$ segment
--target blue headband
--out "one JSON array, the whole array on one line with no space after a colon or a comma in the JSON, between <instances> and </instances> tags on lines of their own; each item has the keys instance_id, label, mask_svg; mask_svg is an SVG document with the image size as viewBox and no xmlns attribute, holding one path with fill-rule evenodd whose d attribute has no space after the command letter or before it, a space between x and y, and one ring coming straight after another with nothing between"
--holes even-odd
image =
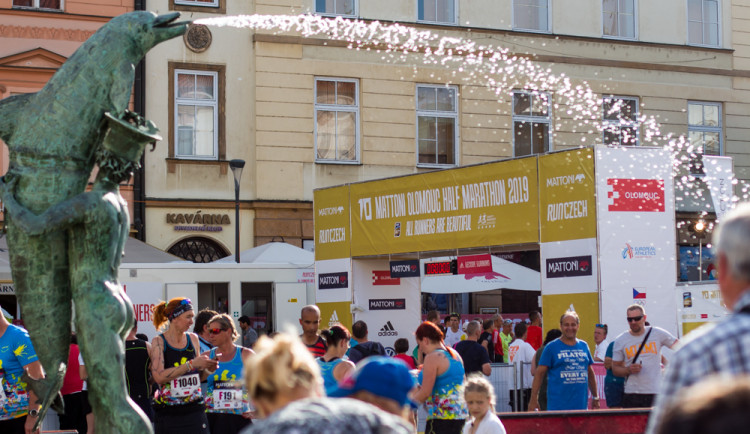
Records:
<instances>
[{"instance_id":1,"label":"blue headband","mask_svg":"<svg viewBox=\"0 0 750 434\"><path fill-rule=\"evenodd\" d=\"M184 313L188 311L192 311L193 309L190 298L184 298L180 303L172 312L169 316L170 321L174 319Z\"/></svg>"}]
</instances>

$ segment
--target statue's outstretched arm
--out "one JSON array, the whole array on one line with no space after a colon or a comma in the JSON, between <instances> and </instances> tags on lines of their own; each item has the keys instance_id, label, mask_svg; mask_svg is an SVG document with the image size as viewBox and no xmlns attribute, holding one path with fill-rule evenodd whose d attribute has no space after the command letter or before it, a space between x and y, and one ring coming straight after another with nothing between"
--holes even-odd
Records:
<instances>
[{"instance_id":1,"label":"statue's outstretched arm","mask_svg":"<svg viewBox=\"0 0 750 434\"><path fill-rule=\"evenodd\" d=\"M16 201L13 192L17 178L7 182L4 177L0 182L0 195L6 210L12 217L13 224L17 226L29 235L39 235L80 223L85 219L88 212L95 208L101 197L93 192L82 193L49 208L42 214L36 215Z\"/></svg>"}]
</instances>

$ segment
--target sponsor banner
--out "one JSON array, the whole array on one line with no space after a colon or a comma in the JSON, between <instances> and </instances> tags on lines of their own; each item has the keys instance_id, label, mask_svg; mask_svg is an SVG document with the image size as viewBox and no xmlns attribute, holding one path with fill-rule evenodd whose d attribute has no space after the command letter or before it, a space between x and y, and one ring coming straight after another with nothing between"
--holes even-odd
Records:
<instances>
[{"instance_id":1,"label":"sponsor banner","mask_svg":"<svg viewBox=\"0 0 750 434\"><path fill-rule=\"evenodd\" d=\"M468 274L491 273L493 272L492 262L492 258L490 254L484 254L480 255L460 256L457 258L458 274Z\"/></svg>"},{"instance_id":2,"label":"sponsor banner","mask_svg":"<svg viewBox=\"0 0 750 434\"><path fill-rule=\"evenodd\" d=\"M158 301L168 299L164 297L164 285L159 282L123 282L123 287L125 292L133 304L136 319L139 333L143 333L152 338L158 334L153 324L152 312L155 305Z\"/></svg>"},{"instance_id":3,"label":"sponsor banner","mask_svg":"<svg viewBox=\"0 0 750 434\"><path fill-rule=\"evenodd\" d=\"M592 356L596 345L594 340L593 333L596 324L601 322L599 319L599 295L596 293L582 293L578 294L562 294L542 295L543 326L545 335L549 330L560 327L560 318L567 310L572 309L579 315L580 321L580 325L577 338L587 342ZM609 338L612 339L620 333L620 323L624 323L625 311L626 304L622 310L622 320L615 325L609 323Z\"/></svg>"},{"instance_id":4,"label":"sponsor banner","mask_svg":"<svg viewBox=\"0 0 750 434\"><path fill-rule=\"evenodd\" d=\"M734 204L733 200L733 184L734 178L732 157L709 156L707 154L703 159L705 174L704 180L708 186L717 220L721 220L725 213L733 208Z\"/></svg>"},{"instance_id":5,"label":"sponsor banner","mask_svg":"<svg viewBox=\"0 0 750 434\"><path fill-rule=\"evenodd\" d=\"M499 244L518 244L538 241L538 197L536 156L506 161L395 178L352 184L350 188L350 200L352 239L351 250L352 256L361 256L396 253L475 247Z\"/></svg>"},{"instance_id":6,"label":"sponsor banner","mask_svg":"<svg viewBox=\"0 0 750 434\"><path fill-rule=\"evenodd\" d=\"M400 278L392 278L389 270L374 270L372 273L372 284L376 286L400 285Z\"/></svg>"},{"instance_id":7,"label":"sponsor banner","mask_svg":"<svg viewBox=\"0 0 750 434\"><path fill-rule=\"evenodd\" d=\"M316 261L315 266L315 271L316 303L327 302L351 302L351 259L347 258L341 259L336 259Z\"/></svg>"},{"instance_id":8,"label":"sponsor banner","mask_svg":"<svg viewBox=\"0 0 750 434\"><path fill-rule=\"evenodd\" d=\"M411 277L420 277L419 260L403 260L401 261L390 261L390 276L394 278Z\"/></svg>"},{"instance_id":9,"label":"sponsor banner","mask_svg":"<svg viewBox=\"0 0 750 434\"><path fill-rule=\"evenodd\" d=\"M313 284L316 282L315 275L315 269L297 269L297 283L308 283Z\"/></svg>"},{"instance_id":10,"label":"sponsor banner","mask_svg":"<svg viewBox=\"0 0 750 434\"><path fill-rule=\"evenodd\" d=\"M697 283L689 285L680 285L676 287L676 300L678 307L678 320L681 325L680 330L683 336L694 329L706 323L721 321L731 314L725 306L717 283Z\"/></svg>"},{"instance_id":11,"label":"sponsor banner","mask_svg":"<svg viewBox=\"0 0 750 434\"><path fill-rule=\"evenodd\" d=\"M547 279L554 278L574 277L583 276L592 276L592 258L591 254L586 256L552 258L546 259L545 271Z\"/></svg>"},{"instance_id":12,"label":"sponsor banner","mask_svg":"<svg viewBox=\"0 0 750 434\"><path fill-rule=\"evenodd\" d=\"M315 257L316 261L341 258L346 258L350 257L349 192L349 185L324 189L314 190L314 229Z\"/></svg>"},{"instance_id":13,"label":"sponsor banner","mask_svg":"<svg viewBox=\"0 0 750 434\"><path fill-rule=\"evenodd\" d=\"M642 304L645 308L651 323L677 335L678 331L674 291L676 286L677 255L675 221L675 204L672 169L672 157L667 150L642 147L626 147L618 148L596 147L597 205L602 322L610 324L610 330L616 333L619 328L626 329L627 325L624 319L627 306L634 303Z\"/></svg>"},{"instance_id":14,"label":"sponsor banner","mask_svg":"<svg viewBox=\"0 0 750 434\"><path fill-rule=\"evenodd\" d=\"M583 239L542 243L540 247L541 264L543 264L542 277L542 294L558 294L594 292L598 292L598 277L597 246L595 238Z\"/></svg>"},{"instance_id":15,"label":"sponsor banner","mask_svg":"<svg viewBox=\"0 0 750 434\"><path fill-rule=\"evenodd\" d=\"M353 260L354 316L353 321L364 320L368 326L370 340L380 342L388 350L393 348L394 341L399 338L407 338L410 343L410 352L414 347L416 343L413 333L420 324L421 312L421 296L419 284L419 279L399 279L398 285L376 285L372 278L374 271L386 270L389 264L388 260Z\"/></svg>"},{"instance_id":16,"label":"sponsor banner","mask_svg":"<svg viewBox=\"0 0 750 434\"><path fill-rule=\"evenodd\" d=\"M405 310L406 301L403 297L399 299L370 299L368 304L369 310Z\"/></svg>"},{"instance_id":17,"label":"sponsor banner","mask_svg":"<svg viewBox=\"0 0 750 434\"><path fill-rule=\"evenodd\" d=\"M621 212L665 212L665 204L664 179L631 179L609 178L606 184L612 188L607 194L610 201L608 205L608 211Z\"/></svg>"},{"instance_id":18,"label":"sponsor banner","mask_svg":"<svg viewBox=\"0 0 750 434\"><path fill-rule=\"evenodd\" d=\"M351 330L352 324L352 316L350 312L350 302L333 302L329 303L316 303L321 312L321 321L319 325L319 329L327 329L336 324L344 325L349 330Z\"/></svg>"},{"instance_id":19,"label":"sponsor banner","mask_svg":"<svg viewBox=\"0 0 750 434\"><path fill-rule=\"evenodd\" d=\"M593 148L585 148L539 156L539 186L541 242L547 242L594 238L596 234L596 211Z\"/></svg>"}]
</instances>

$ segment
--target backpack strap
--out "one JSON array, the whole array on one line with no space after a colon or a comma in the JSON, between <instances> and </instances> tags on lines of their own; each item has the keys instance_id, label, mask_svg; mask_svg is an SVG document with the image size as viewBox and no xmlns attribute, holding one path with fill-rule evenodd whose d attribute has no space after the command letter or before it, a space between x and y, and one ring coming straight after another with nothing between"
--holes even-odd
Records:
<instances>
[{"instance_id":1,"label":"backpack strap","mask_svg":"<svg viewBox=\"0 0 750 434\"><path fill-rule=\"evenodd\" d=\"M641 344L631 363L631 364L635 364L643 348L653 329L653 327L651 327L645 336L644 339Z\"/></svg>"}]
</instances>

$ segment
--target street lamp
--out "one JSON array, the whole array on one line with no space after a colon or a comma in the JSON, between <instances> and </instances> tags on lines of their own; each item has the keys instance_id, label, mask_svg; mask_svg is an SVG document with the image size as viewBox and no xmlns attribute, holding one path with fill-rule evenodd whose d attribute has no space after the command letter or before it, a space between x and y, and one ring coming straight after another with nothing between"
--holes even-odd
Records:
<instances>
[{"instance_id":1,"label":"street lamp","mask_svg":"<svg viewBox=\"0 0 750 434\"><path fill-rule=\"evenodd\" d=\"M229 161L229 166L231 169L234 177L235 185L235 257L236 263L240 263L240 250L239 213L239 203L240 181L243 169L245 165L245 161L240 159L234 159Z\"/></svg>"}]
</instances>

